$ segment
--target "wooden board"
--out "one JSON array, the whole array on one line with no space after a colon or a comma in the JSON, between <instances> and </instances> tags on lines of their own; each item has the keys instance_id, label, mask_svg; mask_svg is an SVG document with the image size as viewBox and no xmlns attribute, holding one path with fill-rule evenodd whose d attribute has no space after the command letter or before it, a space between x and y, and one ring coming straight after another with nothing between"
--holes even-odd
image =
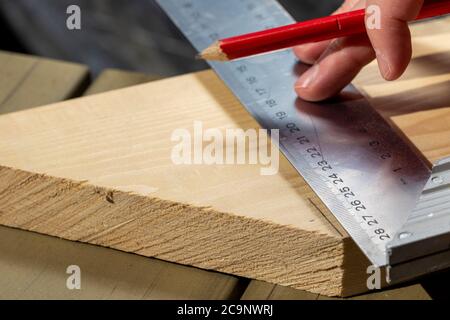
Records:
<instances>
[{"instance_id":1,"label":"wooden board","mask_svg":"<svg viewBox=\"0 0 450 320\"><path fill-rule=\"evenodd\" d=\"M55 238L35 233L0 226L0 233L1 237L0 248L1 257L0 264L0 299L153 299L237 299L241 294L246 282L227 275L175 264L105 248ZM66 282L69 276L66 272L67 268L72 265L78 265L81 269L81 290L69 290L66 286Z\"/></svg>"},{"instance_id":2,"label":"wooden board","mask_svg":"<svg viewBox=\"0 0 450 320\"><path fill-rule=\"evenodd\" d=\"M170 160L170 136L175 128L191 128L193 120L203 120L207 127L242 128L259 128L217 78L208 72L171 79L120 91L0 117L0 163L6 166L0 170L2 177L1 191L0 222L6 225L114 248L139 254L255 278L330 295L351 294L365 287L365 260L345 234L329 221L329 214L285 159L281 159L281 170L277 176L260 177L258 167L225 167L197 166L175 167ZM17 132L14 138L8 132Z\"/></svg>"},{"instance_id":3,"label":"wooden board","mask_svg":"<svg viewBox=\"0 0 450 320\"><path fill-rule=\"evenodd\" d=\"M231 276L152 259L105 248L78 243L5 227L0 227L0 256L0 293L0 298L5 299L169 299L235 299L240 297L248 281ZM110 90L152 81L157 77L111 69L105 70L87 90L84 95L94 94ZM82 290L68 290L65 285L68 276L66 272L67 267L74 264L80 265L82 273ZM67 71L60 67L56 70L48 65L47 73L56 80L68 78ZM54 96L58 95L58 91L44 85L40 90ZM24 92L30 102L39 100L43 94L37 97ZM68 83L66 90L71 93L73 85ZM41 79L38 83L45 84L45 79ZM78 66L83 71L86 67ZM35 60L32 56L26 59ZM84 75L79 81L84 81ZM8 57L15 57L11 53ZM72 71L79 71L75 67ZM59 71L65 71L61 75ZM54 64L64 64L59 62Z\"/></svg>"},{"instance_id":4,"label":"wooden board","mask_svg":"<svg viewBox=\"0 0 450 320\"><path fill-rule=\"evenodd\" d=\"M343 293L344 271L359 272L360 263L351 260L358 269L344 268L344 250L358 256L355 246L334 227L320 211L321 205L288 162L283 157L279 175L261 177L258 166L174 166L170 158L172 145L169 137L176 128L190 128L195 120L204 120L207 127L259 128L256 123L211 71L180 77L27 111L6 115L0 118L1 190L0 223L10 226L154 257L166 260L284 284L334 295Z\"/></svg>"},{"instance_id":5,"label":"wooden board","mask_svg":"<svg viewBox=\"0 0 450 320\"><path fill-rule=\"evenodd\" d=\"M105 69L98 77L89 87L83 94L85 96L111 91L116 89L120 89L136 85L142 84L161 79L161 77L139 73L114 69Z\"/></svg>"}]
</instances>

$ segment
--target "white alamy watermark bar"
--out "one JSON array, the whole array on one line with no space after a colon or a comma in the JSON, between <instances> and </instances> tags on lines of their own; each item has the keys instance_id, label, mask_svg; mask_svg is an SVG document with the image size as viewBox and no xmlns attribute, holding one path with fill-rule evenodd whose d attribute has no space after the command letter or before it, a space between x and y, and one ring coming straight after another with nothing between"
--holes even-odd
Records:
<instances>
[{"instance_id":1,"label":"white alamy watermark bar","mask_svg":"<svg viewBox=\"0 0 450 320\"><path fill-rule=\"evenodd\" d=\"M173 131L171 138L172 142L176 143L172 149L171 156L172 162L176 165L260 165L260 175L274 175L278 173L279 169L279 130L253 129L234 129L204 128L203 122L199 121L195 121L191 130L183 128Z\"/></svg>"}]
</instances>

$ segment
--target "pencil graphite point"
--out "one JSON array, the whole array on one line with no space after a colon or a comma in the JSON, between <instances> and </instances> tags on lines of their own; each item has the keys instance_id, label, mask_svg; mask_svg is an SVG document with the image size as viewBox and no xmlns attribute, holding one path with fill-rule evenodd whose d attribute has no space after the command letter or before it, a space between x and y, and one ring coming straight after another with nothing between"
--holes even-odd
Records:
<instances>
[{"instance_id":1,"label":"pencil graphite point","mask_svg":"<svg viewBox=\"0 0 450 320\"><path fill-rule=\"evenodd\" d=\"M216 61L229 61L229 59L226 54L222 51L221 46L219 41L214 42L211 46L207 48L201 53L198 56L200 59Z\"/></svg>"}]
</instances>

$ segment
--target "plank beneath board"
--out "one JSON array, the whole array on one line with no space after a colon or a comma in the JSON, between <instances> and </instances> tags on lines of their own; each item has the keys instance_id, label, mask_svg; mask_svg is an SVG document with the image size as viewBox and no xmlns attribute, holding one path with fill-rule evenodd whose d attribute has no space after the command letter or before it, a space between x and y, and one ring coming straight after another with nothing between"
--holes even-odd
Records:
<instances>
[{"instance_id":1,"label":"plank beneath board","mask_svg":"<svg viewBox=\"0 0 450 320\"><path fill-rule=\"evenodd\" d=\"M105 69L99 76L89 87L83 95L86 96L124 88L157 80L161 79L161 77L152 75L148 75L140 73L133 72L120 70L116 69Z\"/></svg>"},{"instance_id":2,"label":"plank beneath board","mask_svg":"<svg viewBox=\"0 0 450 320\"><path fill-rule=\"evenodd\" d=\"M2 72L0 79L0 114L16 111L69 99L79 93L87 85L89 73L86 67L78 64L33 57L31 56L0 51L0 68Z\"/></svg>"}]
</instances>

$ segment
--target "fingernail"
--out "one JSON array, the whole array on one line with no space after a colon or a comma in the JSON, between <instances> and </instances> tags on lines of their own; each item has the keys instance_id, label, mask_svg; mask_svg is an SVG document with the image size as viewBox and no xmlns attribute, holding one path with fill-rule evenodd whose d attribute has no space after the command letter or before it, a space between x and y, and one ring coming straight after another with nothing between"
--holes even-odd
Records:
<instances>
[{"instance_id":1,"label":"fingernail","mask_svg":"<svg viewBox=\"0 0 450 320\"><path fill-rule=\"evenodd\" d=\"M384 54L377 50L376 49L376 54L378 63L379 65L380 71L383 77L384 78L388 80L390 77L392 73L392 70L389 62Z\"/></svg>"},{"instance_id":2,"label":"fingernail","mask_svg":"<svg viewBox=\"0 0 450 320\"><path fill-rule=\"evenodd\" d=\"M315 64L307 71L301 76L296 85L296 88L302 88L304 89L309 87L316 79L319 72L319 65Z\"/></svg>"}]
</instances>

